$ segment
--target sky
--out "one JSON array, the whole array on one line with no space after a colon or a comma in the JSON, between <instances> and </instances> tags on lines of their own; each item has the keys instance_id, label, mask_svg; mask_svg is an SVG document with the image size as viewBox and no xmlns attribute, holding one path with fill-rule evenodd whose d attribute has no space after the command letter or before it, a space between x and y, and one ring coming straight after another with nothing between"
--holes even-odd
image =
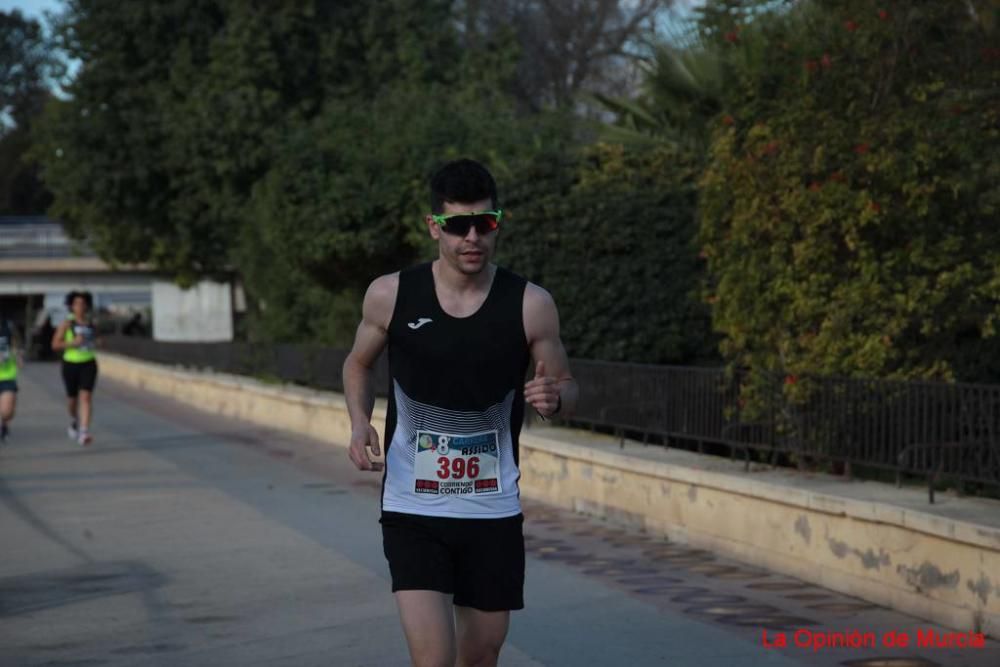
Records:
<instances>
[{"instance_id":1,"label":"sky","mask_svg":"<svg viewBox=\"0 0 1000 667\"><path fill-rule=\"evenodd\" d=\"M32 18L41 19L44 11L59 11L62 3L57 0L0 0L0 10L7 11L18 9L24 14Z\"/></svg>"}]
</instances>

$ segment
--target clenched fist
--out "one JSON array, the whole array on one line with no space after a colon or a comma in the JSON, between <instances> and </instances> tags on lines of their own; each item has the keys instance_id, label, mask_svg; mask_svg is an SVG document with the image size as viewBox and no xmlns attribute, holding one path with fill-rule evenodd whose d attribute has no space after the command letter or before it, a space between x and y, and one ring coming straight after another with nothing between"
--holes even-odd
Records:
<instances>
[{"instance_id":1,"label":"clenched fist","mask_svg":"<svg viewBox=\"0 0 1000 667\"><path fill-rule=\"evenodd\" d=\"M558 382L556 378L545 375L544 361L537 361L534 378L525 384L524 394L526 402L532 406L542 417L547 418L558 412L561 403Z\"/></svg>"},{"instance_id":2,"label":"clenched fist","mask_svg":"<svg viewBox=\"0 0 1000 667\"><path fill-rule=\"evenodd\" d=\"M352 430L349 451L349 457L358 469L377 472L383 470L384 462L373 460L372 456L377 457L381 455L378 432L370 423Z\"/></svg>"}]
</instances>

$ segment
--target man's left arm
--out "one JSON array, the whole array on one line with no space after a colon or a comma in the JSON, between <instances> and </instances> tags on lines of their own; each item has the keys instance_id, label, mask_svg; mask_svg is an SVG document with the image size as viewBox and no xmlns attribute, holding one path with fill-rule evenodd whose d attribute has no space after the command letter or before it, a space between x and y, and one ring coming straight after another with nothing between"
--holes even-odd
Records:
<instances>
[{"instance_id":1,"label":"man's left arm","mask_svg":"<svg viewBox=\"0 0 1000 667\"><path fill-rule=\"evenodd\" d=\"M554 300L547 291L529 282L524 294L523 315L525 331L531 354L535 364L534 377L525 384L525 401L534 407L542 417L548 418L556 415L563 417L572 415L576 407L579 391L577 383L571 375L567 356L561 340L558 312Z\"/></svg>"}]
</instances>

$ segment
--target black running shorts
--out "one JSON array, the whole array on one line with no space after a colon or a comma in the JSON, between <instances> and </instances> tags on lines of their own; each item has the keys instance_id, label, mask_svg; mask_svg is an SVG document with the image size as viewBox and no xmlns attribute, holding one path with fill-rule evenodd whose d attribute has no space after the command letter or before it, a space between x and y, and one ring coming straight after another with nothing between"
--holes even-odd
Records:
<instances>
[{"instance_id":1,"label":"black running shorts","mask_svg":"<svg viewBox=\"0 0 1000 667\"><path fill-rule=\"evenodd\" d=\"M91 392L94 390L98 373L96 360L89 361L80 363L62 362L62 375L67 396L71 398L76 397L81 390Z\"/></svg>"},{"instance_id":2,"label":"black running shorts","mask_svg":"<svg viewBox=\"0 0 1000 667\"><path fill-rule=\"evenodd\" d=\"M500 519L464 519L431 517L383 511L381 520L384 552L389 564L393 592L401 590L432 590L454 595L453 604L485 611L501 611L522 609L525 563L522 514Z\"/></svg>"}]
</instances>

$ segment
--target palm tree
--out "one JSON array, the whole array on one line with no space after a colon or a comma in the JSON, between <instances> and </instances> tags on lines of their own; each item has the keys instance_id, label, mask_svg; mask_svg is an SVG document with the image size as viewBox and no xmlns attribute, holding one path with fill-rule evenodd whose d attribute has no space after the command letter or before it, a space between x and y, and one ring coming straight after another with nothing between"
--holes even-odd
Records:
<instances>
[{"instance_id":1,"label":"palm tree","mask_svg":"<svg viewBox=\"0 0 1000 667\"><path fill-rule=\"evenodd\" d=\"M610 141L630 144L667 142L703 150L710 139L711 123L727 106L726 101L739 93L739 82L742 76L763 66L764 51L767 47L767 15L781 4L771 0L716 0L699 9L700 18L685 28L666 35L664 40L652 46L639 96L633 99L594 95L599 103L615 116L615 120L601 128L601 136Z\"/></svg>"}]
</instances>

